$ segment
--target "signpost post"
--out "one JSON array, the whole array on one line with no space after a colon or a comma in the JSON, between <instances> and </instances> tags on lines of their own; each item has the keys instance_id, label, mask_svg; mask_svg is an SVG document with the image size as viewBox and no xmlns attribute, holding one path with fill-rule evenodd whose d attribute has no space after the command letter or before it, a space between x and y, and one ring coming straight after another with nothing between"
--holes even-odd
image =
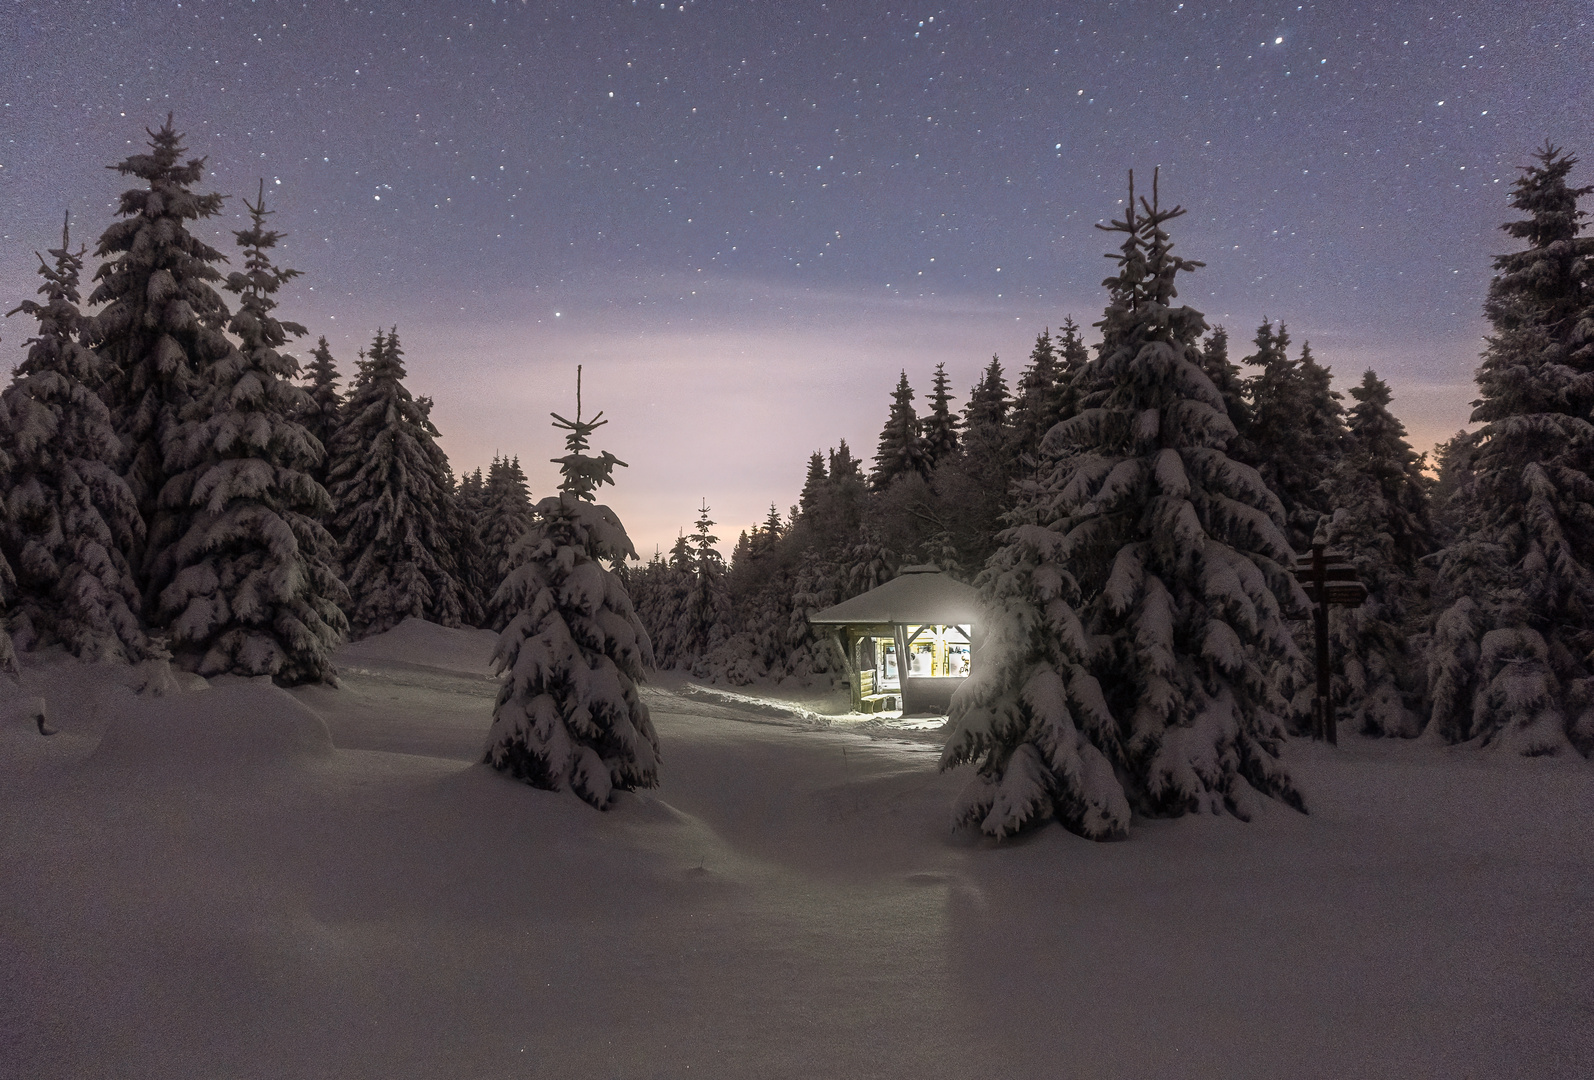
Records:
<instances>
[{"instance_id":1,"label":"signpost post","mask_svg":"<svg viewBox=\"0 0 1594 1080\"><path fill-rule=\"evenodd\" d=\"M1313 709L1314 738L1326 740L1330 745L1337 745L1337 727L1331 703L1331 679L1328 632L1328 608L1330 604L1351 607L1360 605L1366 598L1367 590L1345 552L1326 552L1324 544L1313 544L1310 555L1296 556L1294 572L1312 603L1315 634L1316 688Z\"/></svg>"}]
</instances>

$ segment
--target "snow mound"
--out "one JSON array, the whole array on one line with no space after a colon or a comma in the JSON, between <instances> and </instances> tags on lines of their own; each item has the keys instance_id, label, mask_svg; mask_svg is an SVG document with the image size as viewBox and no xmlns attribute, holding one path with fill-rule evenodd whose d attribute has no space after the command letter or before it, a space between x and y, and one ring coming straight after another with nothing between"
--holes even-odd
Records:
<instances>
[{"instance_id":1,"label":"snow mound","mask_svg":"<svg viewBox=\"0 0 1594 1080\"><path fill-rule=\"evenodd\" d=\"M212 680L209 693L152 698L127 694L113 708L103 737L91 760L105 765L135 765L141 768L168 766L202 775L212 770L296 763L331 757L334 748L328 726L318 714L265 677L254 679L225 676Z\"/></svg>"},{"instance_id":2,"label":"snow mound","mask_svg":"<svg viewBox=\"0 0 1594 1080\"><path fill-rule=\"evenodd\" d=\"M676 696L694 702L718 705L728 710L734 718L750 722L774 723L791 726L810 727L823 727L829 723L829 718L798 704L774 700L764 697L715 688L688 682L674 692Z\"/></svg>"},{"instance_id":3,"label":"snow mound","mask_svg":"<svg viewBox=\"0 0 1594 1080\"><path fill-rule=\"evenodd\" d=\"M410 616L390 630L344 646L334 655L338 667L397 664L414 665L483 676L491 674L491 661L499 635L489 630L465 628L453 629Z\"/></svg>"}]
</instances>

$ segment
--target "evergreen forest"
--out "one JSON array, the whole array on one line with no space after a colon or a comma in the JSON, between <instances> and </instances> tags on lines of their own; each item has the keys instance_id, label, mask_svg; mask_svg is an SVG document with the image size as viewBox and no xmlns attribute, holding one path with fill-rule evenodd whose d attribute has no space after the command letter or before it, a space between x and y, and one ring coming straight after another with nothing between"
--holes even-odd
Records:
<instances>
[{"instance_id":1,"label":"evergreen forest","mask_svg":"<svg viewBox=\"0 0 1594 1080\"><path fill-rule=\"evenodd\" d=\"M538 785L570 788L600 807L613 790L653 784L659 747L635 687L652 668L740 686L777 680L845 686L848 658L808 617L924 563L977 587L992 618L985 650L953 705L943 766L972 766L958 820L998 837L1050 818L1094 839L1124 836L1131 813L1165 816L1206 809L1246 816L1258 797L1304 807L1277 750L1311 725L1311 620L1292 566L1315 542L1345 553L1368 588L1364 603L1332 612L1332 706L1341 722L1366 735L1498 747L1524 754L1594 753L1594 236L1586 236L1573 155L1546 144L1516 178L1484 308L1489 324L1469 427L1427 455L1415 452L1376 371L1337 392L1331 371L1279 318L1233 332L1178 301L1178 282L1202 266L1175 251L1179 209L1133 183L1124 216L1100 227L1115 261L1100 313L1065 314L1018 363L993 356L972 387L954 388L944 368L899 375L872 449L817 437L803 484L723 543L708 499L670 550L639 561L616 518L593 498L621 461L586 454L597 419L555 420L568 435L562 488L536 502L516 455L455 477L425 398L409 392L399 328L378 328L358 357L340 359L278 307L279 290L299 273L281 265L265 185L242 200L249 220L226 255L195 235L224 205L169 118L142 150L111 166L129 185L90 248L70 217L38 265L39 291L9 313L28 324L25 354L0 399L0 667L15 669L18 652L58 646L87 661L171 665L202 675L269 676L282 685L335 681L334 649L412 618L500 631L501 693L488 760ZM609 703L596 735L545 703L574 698ZM571 690L598 671L612 689Z\"/></svg>"}]
</instances>

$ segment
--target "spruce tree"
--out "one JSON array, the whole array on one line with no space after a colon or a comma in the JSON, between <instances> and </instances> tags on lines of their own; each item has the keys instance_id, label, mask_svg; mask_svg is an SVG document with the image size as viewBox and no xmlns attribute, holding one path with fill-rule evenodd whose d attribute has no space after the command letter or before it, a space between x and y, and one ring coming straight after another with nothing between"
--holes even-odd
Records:
<instances>
[{"instance_id":1,"label":"spruce tree","mask_svg":"<svg viewBox=\"0 0 1594 1080\"><path fill-rule=\"evenodd\" d=\"M326 487L330 466L330 450L336 434L343 403L343 396L338 387L341 377L325 336L321 336L311 354L311 358L305 369L310 403L298 420L321 445L323 449L321 462L312 473L317 482Z\"/></svg>"},{"instance_id":2,"label":"spruce tree","mask_svg":"<svg viewBox=\"0 0 1594 1080\"><path fill-rule=\"evenodd\" d=\"M506 457L495 461L486 482L487 516L483 538L491 571L501 580L508 573L510 556L520 537L532 522L532 505L527 479L516 458Z\"/></svg>"},{"instance_id":3,"label":"spruce tree","mask_svg":"<svg viewBox=\"0 0 1594 1080\"><path fill-rule=\"evenodd\" d=\"M9 675L13 680L20 681L14 646L9 627L8 609L15 596L16 581L3 547L0 547L0 674ZM0 408L0 486L9 485L11 477L11 458L7 450L12 438L6 410ZM8 500L0 499L0 528L8 525Z\"/></svg>"},{"instance_id":4,"label":"spruce tree","mask_svg":"<svg viewBox=\"0 0 1594 1080\"><path fill-rule=\"evenodd\" d=\"M866 524L860 531L855 541L845 553L841 567L841 580L845 599L872 590L895 577L901 561L897 553L889 546L876 528Z\"/></svg>"},{"instance_id":5,"label":"spruce tree","mask_svg":"<svg viewBox=\"0 0 1594 1080\"><path fill-rule=\"evenodd\" d=\"M958 418L950 408L951 394L944 363L938 363L935 372L932 391L929 398L930 410L922 425L922 439L926 470L933 470L941 462L951 459L959 450Z\"/></svg>"},{"instance_id":6,"label":"spruce tree","mask_svg":"<svg viewBox=\"0 0 1594 1080\"><path fill-rule=\"evenodd\" d=\"M812 512L828 479L824 458L820 451L815 451L810 458L804 483L799 498L799 507L802 514L806 515Z\"/></svg>"},{"instance_id":7,"label":"spruce tree","mask_svg":"<svg viewBox=\"0 0 1594 1080\"><path fill-rule=\"evenodd\" d=\"M1264 320L1255 336L1257 351L1245 361L1261 370L1248 383L1251 413L1249 449L1262 475L1285 508L1288 538L1297 552L1308 550L1320 520L1331 508L1324 484L1337 463L1343 447L1343 422L1337 394L1330 389L1329 373L1312 359L1308 347L1298 360L1288 356L1289 335L1281 322L1276 330Z\"/></svg>"},{"instance_id":8,"label":"spruce tree","mask_svg":"<svg viewBox=\"0 0 1594 1080\"><path fill-rule=\"evenodd\" d=\"M793 580L790 613L786 636L787 648L785 662L788 673L805 682L821 676L833 677L845 670L845 658L833 635L817 633L808 619L843 599L838 584L842 574L817 551L810 549L802 553Z\"/></svg>"},{"instance_id":9,"label":"spruce tree","mask_svg":"<svg viewBox=\"0 0 1594 1080\"><path fill-rule=\"evenodd\" d=\"M1477 434L1459 430L1450 439L1436 445L1433 455L1436 477L1431 492L1431 514L1439 547L1446 545L1456 538L1464 524L1461 518L1465 508L1462 502L1454 497L1470 483L1473 473L1472 464L1478 445Z\"/></svg>"},{"instance_id":10,"label":"spruce tree","mask_svg":"<svg viewBox=\"0 0 1594 1080\"><path fill-rule=\"evenodd\" d=\"M881 434L869 479L870 486L876 490L882 490L898 477L910 474L927 475L929 463L921 440L920 423L911 404L914 394L903 370L892 396L893 403ZM832 468L831 472L833 479L836 471Z\"/></svg>"},{"instance_id":11,"label":"spruce tree","mask_svg":"<svg viewBox=\"0 0 1594 1080\"><path fill-rule=\"evenodd\" d=\"M165 460L166 448L191 413L202 391L197 373L233 351L224 331L230 312L212 284L222 277L215 264L226 261L221 253L193 236L188 226L222 211L222 195L193 191L205 172L205 158L183 159L184 147L169 115L164 127L150 134L149 153L131 156L111 168L148 185L126 191L120 198L117 221L103 232L95 254L102 259L88 303L105 306L92 321L92 342L107 362L102 392L128 455L124 476L146 526L143 552L128 552L149 608L165 582L152 569L163 553L187 528L186 513L160 506L160 495L170 475Z\"/></svg>"},{"instance_id":12,"label":"spruce tree","mask_svg":"<svg viewBox=\"0 0 1594 1080\"><path fill-rule=\"evenodd\" d=\"M703 660L725 639L728 628L729 607L723 558L715 547L719 538L710 532L713 525L705 499L691 539L691 571L694 577L682 616L678 638L678 647L683 657L691 663L695 671L701 673Z\"/></svg>"},{"instance_id":13,"label":"spruce tree","mask_svg":"<svg viewBox=\"0 0 1594 1080\"><path fill-rule=\"evenodd\" d=\"M1281 508L1254 470L1229 460L1222 449L1233 434L1222 397L1201 368L1196 342L1205 325L1199 311L1173 304L1176 273L1201 265L1173 255L1164 224L1184 211L1161 209L1155 196L1136 205L1131 179L1130 209L1107 229L1125 234L1104 320L1102 347L1088 374L1092 392L1078 415L1048 435L1049 466L1023 489L1001 548L979 579L991 622L970 680L955 696L943 768L971 762L978 772L959 802L957 818L999 837L1054 815L1080 835L1100 839L1124 836L1131 811L1164 816L1205 809L1247 815L1256 790L1300 808L1302 802L1278 756L1284 703L1271 688L1263 663L1295 649L1276 594L1304 602L1290 572Z\"/></svg>"},{"instance_id":14,"label":"spruce tree","mask_svg":"<svg viewBox=\"0 0 1594 1080\"><path fill-rule=\"evenodd\" d=\"M1437 620L1430 662L1431 736L1447 742L1479 741L1530 754L1554 754L1574 745L1587 754L1594 746L1594 498L1594 426L1588 421L1594 400L1585 334L1594 269L1594 238L1583 236L1579 198L1594 189L1567 184L1575 159L1546 144L1514 184L1509 202L1526 216L1502 227L1528 247L1496 258L1485 309L1493 328L1477 375L1480 397L1471 419L1483 423L1472 458L1472 477L1455 493L1450 510L1456 535L1439 556L1438 591L1446 607Z\"/></svg>"},{"instance_id":15,"label":"spruce tree","mask_svg":"<svg viewBox=\"0 0 1594 1080\"><path fill-rule=\"evenodd\" d=\"M994 550L1001 516L1010 507L1008 493L1013 473L1007 418L1010 403L999 359L994 356L972 389L965 409L960 454L939 466L934 478L936 492L947 512L937 531L947 533L961 565L982 567Z\"/></svg>"},{"instance_id":16,"label":"spruce tree","mask_svg":"<svg viewBox=\"0 0 1594 1080\"><path fill-rule=\"evenodd\" d=\"M1330 611L1334 655L1342 672L1334 678L1333 700L1364 734L1409 737L1420 731L1423 680L1411 642L1424 615L1422 580L1427 573L1420 560L1432 550L1433 535L1428 506L1428 481L1422 474L1422 460L1405 440L1405 429L1389 411L1390 389L1369 369L1358 387L1349 390L1356 403L1350 413L1348 451L1328 484L1337 507L1325 538L1328 544L1349 554L1369 595L1359 607Z\"/></svg>"},{"instance_id":17,"label":"spruce tree","mask_svg":"<svg viewBox=\"0 0 1594 1080\"><path fill-rule=\"evenodd\" d=\"M968 404L965 408L964 429L971 434L976 430L1003 430L1008 423L1011 402L998 355L993 355L991 362L985 369L979 383L971 390Z\"/></svg>"},{"instance_id":18,"label":"spruce tree","mask_svg":"<svg viewBox=\"0 0 1594 1080\"><path fill-rule=\"evenodd\" d=\"M336 681L331 655L348 630L341 606L348 596L336 572L336 543L322 523L331 513L329 496L311 474L325 451L296 418L309 410L309 395L295 381L299 363L280 349L306 329L275 317L276 291L299 272L274 266L270 253L282 235L267 227L262 181L256 204L247 203L251 227L234 233L245 254L244 270L229 275L225 287L240 299L229 327L240 345L198 370L201 396L167 451L166 466L173 474L161 494L160 508L188 523L182 538L159 554L158 578L171 581L156 598L155 623L167 631L175 663L201 674L269 675L281 685Z\"/></svg>"},{"instance_id":19,"label":"spruce tree","mask_svg":"<svg viewBox=\"0 0 1594 1080\"><path fill-rule=\"evenodd\" d=\"M1056 338L1055 347L1057 359L1056 398L1054 423L1071 418L1077 412L1085 391L1081 376L1089 364L1089 350L1081 338L1079 327L1069 315L1064 320L1060 333Z\"/></svg>"},{"instance_id":20,"label":"spruce tree","mask_svg":"<svg viewBox=\"0 0 1594 1080\"><path fill-rule=\"evenodd\" d=\"M379 331L358 370L335 442L330 477L345 582L351 595L349 619L358 637L387 630L409 616L452 627L460 626L467 610L458 577L451 473L424 400L413 399L403 382L406 374L396 328L385 335Z\"/></svg>"},{"instance_id":21,"label":"spruce tree","mask_svg":"<svg viewBox=\"0 0 1594 1080\"><path fill-rule=\"evenodd\" d=\"M1259 464L1249 436L1253 421L1252 410L1247 400L1247 387L1239 366L1230 361L1228 355L1228 334L1224 327L1216 325L1202 342L1200 361L1202 368L1224 399L1227 415L1237 432L1226 449L1229 458L1255 467Z\"/></svg>"},{"instance_id":22,"label":"spruce tree","mask_svg":"<svg viewBox=\"0 0 1594 1080\"><path fill-rule=\"evenodd\" d=\"M696 565L691 539L685 537L683 532L672 546L668 562L671 568L684 573L695 573Z\"/></svg>"},{"instance_id":23,"label":"spruce tree","mask_svg":"<svg viewBox=\"0 0 1594 1080\"><path fill-rule=\"evenodd\" d=\"M636 614L646 629L652 645L653 662L661 671L689 665L690 658L682 646L680 634L686 608L696 577L690 541L683 534L675 541L667 560L656 555L640 576L644 588L633 597Z\"/></svg>"},{"instance_id":24,"label":"spruce tree","mask_svg":"<svg viewBox=\"0 0 1594 1080\"><path fill-rule=\"evenodd\" d=\"M769 511L762 528L758 532L758 539L755 543L755 552L760 555L766 555L772 552L782 538L784 531L782 520L776 504L772 502Z\"/></svg>"},{"instance_id":25,"label":"spruce tree","mask_svg":"<svg viewBox=\"0 0 1594 1080\"><path fill-rule=\"evenodd\" d=\"M541 789L569 790L600 810L609 807L615 791L657 786L658 740L637 688L652 660L650 642L617 575L603 565L617 566L637 556L623 526L611 510L595 503L594 494L623 463L607 451L595 457L588 454L590 434L605 423L601 412L589 420L581 420L579 371L575 420L554 415L555 427L567 431L560 492L537 503L537 522L520 540L513 570L500 589L498 603L517 612L500 637L493 664L503 677L484 761Z\"/></svg>"},{"instance_id":26,"label":"spruce tree","mask_svg":"<svg viewBox=\"0 0 1594 1080\"><path fill-rule=\"evenodd\" d=\"M457 577L462 597L462 618L467 624L490 628L492 624L490 612L491 598L502 578L488 571L489 561L483 537L489 515L489 503L480 467L459 481L453 494L452 537Z\"/></svg>"},{"instance_id":27,"label":"spruce tree","mask_svg":"<svg viewBox=\"0 0 1594 1080\"><path fill-rule=\"evenodd\" d=\"M851 542L863 518L868 498L868 484L863 476L860 461L852 455L845 439L829 452L826 479L813 509L805 515L807 536L824 552L833 553Z\"/></svg>"},{"instance_id":28,"label":"spruce tree","mask_svg":"<svg viewBox=\"0 0 1594 1080\"><path fill-rule=\"evenodd\" d=\"M72 252L68 225L64 222L60 249L51 249L53 264L40 259L42 304L28 300L15 309L37 319L38 327L27 356L0 400L11 433L12 474L8 484L1 549L10 553L21 576L15 619L33 644L61 643L81 659L135 662L157 655L139 622L141 599L136 579L124 553L136 549L145 528L138 507L119 471L123 453L107 408L96 392L105 376L105 358L80 343L85 320L77 308L83 251Z\"/></svg>"},{"instance_id":29,"label":"spruce tree","mask_svg":"<svg viewBox=\"0 0 1594 1080\"><path fill-rule=\"evenodd\" d=\"M1060 402L1058 378L1059 364L1056 348L1048 328L1038 335L1027 366L1021 374L1015 389L1013 408L1011 438L1012 454L1016 457L1027 456L1032 459L1039 453L1041 440L1058 418Z\"/></svg>"}]
</instances>

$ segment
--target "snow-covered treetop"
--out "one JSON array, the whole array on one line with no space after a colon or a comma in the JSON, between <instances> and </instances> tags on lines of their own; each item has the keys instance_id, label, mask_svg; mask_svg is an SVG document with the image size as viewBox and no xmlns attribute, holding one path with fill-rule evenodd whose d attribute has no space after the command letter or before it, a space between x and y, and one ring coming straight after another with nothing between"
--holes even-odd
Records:
<instances>
[{"instance_id":1,"label":"snow-covered treetop","mask_svg":"<svg viewBox=\"0 0 1594 1080\"><path fill-rule=\"evenodd\" d=\"M86 247L73 252L70 243L70 211L64 217L61 247L48 250L54 261L53 265L41 255L39 273L44 280L36 291L47 300L43 305L33 301L24 301L6 315L22 312L39 320L39 338L75 333L78 316L75 306L80 302L79 281ZM70 309L71 325L60 325L59 320Z\"/></svg>"},{"instance_id":2,"label":"snow-covered treetop","mask_svg":"<svg viewBox=\"0 0 1594 1080\"><path fill-rule=\"evenodd\" d=\"M586 454L591 433L608 422L602 418L601 410L588 421L581 420L581 365L578 366L576 419L570 420L552 412L555 427L566 430L566 456L550 460L560 465L563 478L559 490L586 502L594 502L594 492L604 484L613 484L612 472L615 467L629 467L607 450L595 458Z\"/></svg>"},{"instance_id":3,"label":"snow-covered treetop","mask_svg":"<svg viewBox=\"0 0 1594 1080\"><path fill-rule=\"evenodd\" d=\"M700 514L695 527L695 535L692 541L695 552L696 570L700 576L722 573L724 568L723 558L715 547L720 539L709 531L715 522L709 518L709 509L704 499L700 508Z\"/></svg>"},{"instance_id":4,"label":"snow-covered treetop","mask_svg":"<svg viewBox=\"0 0 1594 1080\"><path fill-rule=\"evenodd\" d=\"M267 314L277 306L274 295L281 285L300 275L302 271L277 267L271 262L270 251L282 237L281 233L267 228L265 219L275 212L264 209L264 183L261 179L256 203L243 202L250 213L250 228L233 232L239 245L245 250L245 270L228 274L225 288L241 297L241 308L232 321L232 329L244 339L274 349L286 344L288 337L300 337L308 332L301 324L278 321Z\"/></svg>"},{"instance_id":5,"label":"snow-covered treetop","mask_svg":"<svg viewBox=\"0 0 1594 1080\"><path fill-rule=\"evenodd\" d=\"M1104 231L1125 233L1125 239L1114 259L1119 263L1119 273L1102 281L1110 296L1103 320L1095 324L1103 330L1102 355L1120 344L1155 340L1193 345L1207 328L1201 313L1187 306L1170 306L1177 293L1174 281L1177 273L1193 270L1206 264L1172 254L1172 241L1162 225L1186 212L1180 205L1163 211L1158 201L1158 171L1154 171L1152 200L1139 197L1140 215L1138 219L1132 170L1129 177L1129 197L1124 220L1096 226ZM1139 312L1147 303L1159 305L1158 317L1146 319Z\"/></svg>"},{"instance_id":6,"label":"snow-covered treetop","mask_svg":"<svg viewBox=\"0 0 1594 1080\"><path fill-rule=\"evenodd\" d=\"M132 188L121 195L117 216L125 219L113 224L103 232L96 253L101 258L122 255L103 264L94 276L102 283L90 298L91 303L126 301L135 305L147 302L145 297L125 297L128 286L153 269L167 270L176 282L201 282L219 279L220 273L210 264L226 261L225 256L189 233L181 223L218 214L224 199L219 193L197 193L190 188L204 177L206 158L183 160L182 135L174 130L170 114L164 127L150 134L150 153L132 155L111 168L149 183L147 188ZM219 323L227 316L218 296L196 284L186 288L184 297L200 316ZM141 243L138 238L148 228L161 221L171 222Z\"/></svg>"}]
</instances>

